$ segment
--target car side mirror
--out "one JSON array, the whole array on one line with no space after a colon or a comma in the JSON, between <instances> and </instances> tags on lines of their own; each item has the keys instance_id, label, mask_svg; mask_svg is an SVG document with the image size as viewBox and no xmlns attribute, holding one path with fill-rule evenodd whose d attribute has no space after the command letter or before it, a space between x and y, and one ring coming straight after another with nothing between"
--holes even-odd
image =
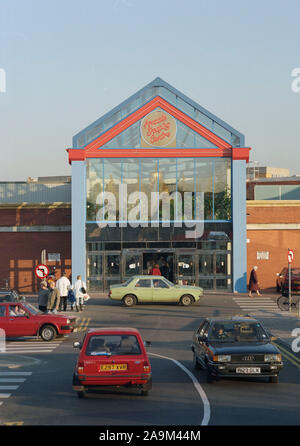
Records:
<instances>
[{"instance_id":1,"label":"car side mirror","mask_svg":"<svg viewBox=\"0 0 300 446\"><path fill-rule=\"evenodd\" d=\"M80 350L81 346L81 343L77 341L73 343L73 347L75 348L79 348Z\"/></svg>"},{"instance_id":2,"label":"car side mirror","mask_svg":"<svg viewBox=\"0 0 300 446\"><path fill-rule=\"evenodd\" d=\"M144 344L145 347L151 347L151 342L149 341L145 341Z\"/></svg>"},{"instance_id":3,"label":"car side mirror","mask_svg":"<svg viewBox=\"0 0 300 446\"><path fill-rule=\"evenodd\" d=\"M198 342L206 342L207 341L207 337L205 336L198 335L197 338Z\"/></svg>"}]
</instances>

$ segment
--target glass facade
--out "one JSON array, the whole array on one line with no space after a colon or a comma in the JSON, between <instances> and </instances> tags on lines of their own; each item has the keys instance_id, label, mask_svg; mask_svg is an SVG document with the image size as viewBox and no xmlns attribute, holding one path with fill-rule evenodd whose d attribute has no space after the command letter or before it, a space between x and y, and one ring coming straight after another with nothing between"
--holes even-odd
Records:
<instances>
[{"instance_id":1,"label":"glass facade","mask_svg":"<svg viewBox=\"0 0 300 446\"><path fill-rule=\"evenodd\" d=\"M170 268L169 278L175 282L184 284L199 285L206 289L232 290L231 254L232 249L231 195L231 158L210 158L123 158L87 159L86 241L87 245L87 278L90 290L105 290L111 284L120 282L135 274L147 274L147 264L152 261L160 262L167 261ZM104 197L115 197L115 211L111 212ZM201 231L192 236L187 233L196 223L200 223ZM197 193L203 201L201 220L197 209ZM186 212L188 198L190 203L190 212ZM141 199L142 193L146 200L144 204Z\"/></svg>"}]
</instances>

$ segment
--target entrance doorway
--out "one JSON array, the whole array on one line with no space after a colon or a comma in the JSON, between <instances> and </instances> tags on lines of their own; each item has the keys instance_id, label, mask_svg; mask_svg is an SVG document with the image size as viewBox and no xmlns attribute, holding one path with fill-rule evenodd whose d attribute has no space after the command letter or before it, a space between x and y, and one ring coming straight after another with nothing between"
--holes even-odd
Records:
<instances>
[{"instance_id":1,"label":"entrance doorway","mask_svg":"<svg viewBox=\"0 0 300 446\"><path fill-rule=\"evenodd\" d=\"M145 253L144 251L143 256L143 274L149 274L154 265L158 265L161 272L161 275L165 277L172 282L174 281L174 253L170 252L165 253L149 252Z\"/></svg>"}]
</instances>

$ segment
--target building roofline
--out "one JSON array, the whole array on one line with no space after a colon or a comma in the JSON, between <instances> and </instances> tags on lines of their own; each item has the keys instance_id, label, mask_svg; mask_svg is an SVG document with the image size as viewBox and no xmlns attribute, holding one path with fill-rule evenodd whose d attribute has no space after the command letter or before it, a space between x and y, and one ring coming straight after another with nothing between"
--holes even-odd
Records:
<instances>
[{"instance_id":1,"label":"building roofline","mask_svg":"<svg viewBox=\"0 0 300 446\"><path fill-rule=\"evenodd\" d=\"M188 97L159 77L157 77L152 81L132 95L123 101L118 105L84 128L73 136L72 142L73 148L77 148L77 139L85 133L102 122L108 119L123 108L130 102L138 97L144 92L150 88L155 87L164 87L183 100L193 107L197 109L204 114L209 118L216 122L230 132L234 134L240 138L240 145L242 148L245 144L245 138L243 134L239 132L224 121L213 114L199 104L194 101Z\"/></svg>"}]
</instances>

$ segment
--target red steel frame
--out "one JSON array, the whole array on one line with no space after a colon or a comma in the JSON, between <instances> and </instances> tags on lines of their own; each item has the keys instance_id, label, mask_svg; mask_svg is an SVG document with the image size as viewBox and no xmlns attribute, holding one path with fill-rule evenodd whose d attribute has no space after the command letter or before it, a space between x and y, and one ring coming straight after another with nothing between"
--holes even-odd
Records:
<instances>
[{"instance_id":1,"label":"red steel frame","mask_svg":"<svg viewBox=\"0 0 300 446\"><path fill-rule=\"evenodd\" d=\"M69 156L69 164L73 161L82 161L88 158L142 158L149 157L153 158L170 157L230 157L234 160L244 160L249 161L249 153L252 148L246 147L233 147L228 143L207 129L187 115L157 95L156 97L136 111L114 126L102 135L86 145L84 149L67 149ZM105 144L152 111L158 107L164 110L218 147L219 148L203 149L160 148L118 149L99 149Z\"/></svg>"}]
</instances>

